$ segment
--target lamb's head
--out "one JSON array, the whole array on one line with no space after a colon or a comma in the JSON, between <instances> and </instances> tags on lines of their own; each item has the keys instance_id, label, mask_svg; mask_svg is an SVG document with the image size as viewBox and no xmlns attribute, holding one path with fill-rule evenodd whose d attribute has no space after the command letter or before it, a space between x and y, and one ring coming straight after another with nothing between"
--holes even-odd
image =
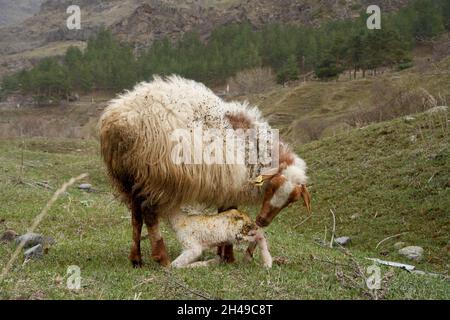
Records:
<instances>
[{"instance_id":1,"label":"lamb's head","mask_svg":"<svg viewBox=\"0 0 450 320\"><path fill-rule=\"evenodd\" d=\"M294 160L290 165L281 164L279 168L271 169L262 173L259 183L263 183L264 191L264 195L263 204L259 214L256 220L257 224L262 227L268 226L282 209L297 201L302 198L306 207L308 212L311 213L310 196L306 186L307 181L306 170L306 163L301 159L296 156Z\"/></svg>"}]
</instances>

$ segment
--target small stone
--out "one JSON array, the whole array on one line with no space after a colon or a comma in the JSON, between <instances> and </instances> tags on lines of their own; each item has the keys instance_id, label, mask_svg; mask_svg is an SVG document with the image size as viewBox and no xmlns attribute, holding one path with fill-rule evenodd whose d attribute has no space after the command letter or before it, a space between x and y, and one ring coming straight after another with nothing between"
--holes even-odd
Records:
<instances>
[{"instance_id":1,"label":"small stone","mask_svg":"<svg viewBox=\"0 0 450 320\"><path fill-rule=\"evenodd\" d=\"M340 245L344 246L350 243L351 242L351 238L346 236L342 236L344 237L339 237L334 240L335 242L336 243Z\"/></svg>"},{"instance_id":2,"label":"small stone","mask_svg":"<svg viewBox=\"0 0 450 320\"><path fill-rule=\"evenodd\" d=\"M405 122L410 122L415 120L415 118L411 116L407 116L405 117L404 118Z\"/></svg>"},{"instance_id":3,"label":"small stone","mask_svg":"<svg viewBox=\"0 0 450 320\"><path fill-rule=\"evenodd\" d=\"M55 244L57 242L51 237L44 237L43 235L34 233L27 233L23 235L16 238L15 239L16 244L19 245L23 240L25 249L36 246L36 245L40 244L44 247Z\"/></svg>"},{"instance_id":4,"label":"small stone","mask_svg":"<svg viewBox=\"0 0 450 320\"><path fill-rule=\"evenodd\" d=\"M16 238L15 241L17 245L18 245L23 242L24 243L23 248L30 248L43 243L44 239L44 237L42 235L34 233L27 233L23 235Z\"/></svg>"},{"instance_id":5,"label":"small stone","mask_svg":"<svg viewBox=\"0 0 450 320\"><path fill-rule=\"evenodd\" d=\"M32 300L43 300L45 299L45 295L42 291L39 291L32 293L29 299Z\"/></svg>"},{"instance_id":6,"label":"small stone","mask_svg":"<svg viewBox=\"0 0 450 320\"><path fill-rule=\"evenodd\" d=\"M6 230L1 236L0 238L0 242L3 243L9 243L13 241L19 235L13 230Z\"/></svg>"},{"instance_id":7,"label":"small stone","mask_svg":"<svg viewBox=\"0 0 450 320\"><path fill-rule=\"evenodd\" d=\"M398 251L399 254L407 258L412 260L419 261L423 258L423 248L418 246L410 246L403 248Z\"/></svg>"},{"instance_id":8,"label":"small stone","mask_svg":"<svg viewBox=\"0 0 450 320\"><path fill-rule=\"evenodd\" d=\"M399 250L405 247L406 243L404 242L403 242L399 241L401 242L397 242L394 244L394 248L398 250Z\"/></svg>"},{"instance_id":9,"label":"small stone","mask_svg":"<svg viewBox=\"0 0 450 320\"><path fill-rule=\"evenodd\" d=\"M414 270L412 271L411 272L418 275L425 275L427 274L423 271L419 270Z\"/></svg>"},{"instance_id":10,"label":"small stone","mask_svg":"<svg viewBox=\"0 0 450 320\"><path fill-rule=\"evenodd\" d=\"M55 282L55 284L59 285L63 283L64 281L64 277L63 277L59 275L57 275L54 280Z\"/></svg>"},{"instance_id":11,"label":"small stone","mask_svg":"<svg viewBox=\"0 0 450 320\"><path fill-rule=\"evenodd\" d=\"M83 183L85 184L81 184L77 187L81 190L85 190L84 191L88 192L92 191L92 185L87 183Z\"/></svg>"},{"instance_id":12,"label":"small stone","mask_svg":"<svg viewBox=\"0 0 450 320\"><path fill-rule=\"evenodd\" d=\"M353 221L354 220L360 217L360 214L358 213L356 213L354 214L350 217Z\"/></svg>"},{"instance_id":13,"label":"small stone","mask_svg":"<svg viewBox=\"0 0 450 320\"><path fill-rule=\"evenodd\" d=\"M281 256L280 257L276 257L273 259L273 263L277 265L285 265L289 263L289 259L287 257Z\"/></svg>"},{"instance_id":14,"label":"small stone","mask_svg":"<svg viewBox=\"0 0 450 320\"><path fill-rule=\"evenodd\" d=\"M422 275L434 277L441 277L442 275L440 274L427 272L420 270L414 270L412 271L411 272L411 273L419 275Z\"/></svg>"},{"instance_id":15,"label":"small stone","mask_svg":"<svg viewBox=\"0 0 450 320\"><path fill-rule=\"evenodd\" d=\"M433 114L441 112L446 112L448 110L448 106L438 106L431 108L426 111L426 113L431 114Z\"/></svg>"},{"instance_id":16,"label":"small stone","mask_svg":"<svg viewBox=\"0 0 450 320\"><path fill-rule=\"evenodd\" d=\"M410 140L411 143L415 143L417 140L417 139L416 135L411 135L409 140Z\"/></svg>"},{"instance_id":17,"label":"small stone","mask_svg":"<svg viewBox=\"0 0 450 320\"><path fill-rule=\"evenodd\" d=\"M44 250L42 245L40 244L37 245L25 251L24 254L26 260L33 259L38 259L42 258L44 254Z\"/></svg>"}]
</instances>

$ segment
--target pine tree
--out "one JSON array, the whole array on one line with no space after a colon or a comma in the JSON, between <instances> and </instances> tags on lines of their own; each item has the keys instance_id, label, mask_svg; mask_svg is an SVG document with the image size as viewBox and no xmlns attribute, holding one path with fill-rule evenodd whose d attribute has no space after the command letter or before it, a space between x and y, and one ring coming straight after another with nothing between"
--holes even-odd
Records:
<instances>
[{"instance_id":1,"label":"pine tree","mask_svg":"<svg viewBox=\"0 0 450 320\"><path fill-rule=\"evenodd\" d=\"M415 11L418 13L414 22L414 32L416 39L423 40L421 39L432 38L436 36L444 31L443 16L438 5L435 1L425 0L418 0L413 4Z\"/></svg>"},{"instance_id":2,"label":"pine tree","mask_svg":"<svg viewBox=\"0 0 450 320\"><path fill-rule=\"evenodd\" d=\"M297 60L295 56L291 55L286 61L283 66L280 70L277 75L277 79L278 83L285 83L286 81L293 80L297 80L299 76L299 68Z\"/></svg>"}]
</instances>

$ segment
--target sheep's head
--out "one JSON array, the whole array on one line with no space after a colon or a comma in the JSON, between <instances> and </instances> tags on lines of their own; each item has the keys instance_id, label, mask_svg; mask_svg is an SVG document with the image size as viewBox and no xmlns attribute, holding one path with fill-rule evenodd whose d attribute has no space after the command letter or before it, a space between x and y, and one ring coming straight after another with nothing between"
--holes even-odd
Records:
<instances>
[{"instance_id":1,"label":"sheep's head","mask_svg":"<svg viewBox=\"0 0 450 320\"><path fill-rule=\"evenodd\" d=\"M306 207L308 212L311 213L310 195L306 186L307 177L306 176L306 164L298 157L293 164L288 166L284 166L264 172L255 183L264 186L264 197L262 207L256 221L259 226L264 227L268 226L282 209L297 201L302 198Z\"/></svg>"}]
</instances>

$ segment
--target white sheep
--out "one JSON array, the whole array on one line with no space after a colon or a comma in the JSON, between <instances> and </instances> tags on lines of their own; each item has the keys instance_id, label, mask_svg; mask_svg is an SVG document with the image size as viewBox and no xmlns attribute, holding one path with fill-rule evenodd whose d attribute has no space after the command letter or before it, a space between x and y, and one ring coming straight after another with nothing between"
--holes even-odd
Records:
<instances>
[{"instance_id":1,"label":"white sheep","mask_svg":"<svg viewBox=\"0 0 450 320\"><path fill-rule=\"evenodd\" d=\"M223 101L203 84L176 76L172 76L165 79L157 78L151 82L144 82L110 102L100 118L99 124L101 151L109 175L114 186L132 211L133 243L129 257L134 267L138 267L142 264L140 244L142 226L145 221L151 242L153 259L166 267L170 262L159 227L159 220L171 212L180 210L183 206L201 204L216 208L227 209L244 205L263 205L255 223L262 227L269 225L274 218L283 208L302 198L310 211L310 197L306 187L307 179L305 162L281 142L275 147L279 152L279 165L273 168L268 168L262 164L208 164L204 163L192 164L174 163L171 152L176 144L171 138L174 131L179 129L194 130L199 127L206 129L231 130L271 130L270 125L264 120L256 107L250 107L247 103Z\"/></svg>"},{"instance_id":2,"label":"white sheep","mask_svg":"<svg viewBox=\"0 0 450 320\"><path fill-rule=\"evenodd\" d=\"M213 263L217 263L218 259L213 259L206 261L197 261L202 254L204 250L225 244L247 243L251 245L256 245L260 248L263 265L268 268L272 268L272 260L263 230L254 223L247 215L236 210L230 210L213 215L188 215L181 211L175 211L167 216L171 227L175 231L178 241L182 244L183 252L170 265L175 268L207 266ZM250 253L246 251L246 259L250 259Z\"/></svg>"}]
</instances>

